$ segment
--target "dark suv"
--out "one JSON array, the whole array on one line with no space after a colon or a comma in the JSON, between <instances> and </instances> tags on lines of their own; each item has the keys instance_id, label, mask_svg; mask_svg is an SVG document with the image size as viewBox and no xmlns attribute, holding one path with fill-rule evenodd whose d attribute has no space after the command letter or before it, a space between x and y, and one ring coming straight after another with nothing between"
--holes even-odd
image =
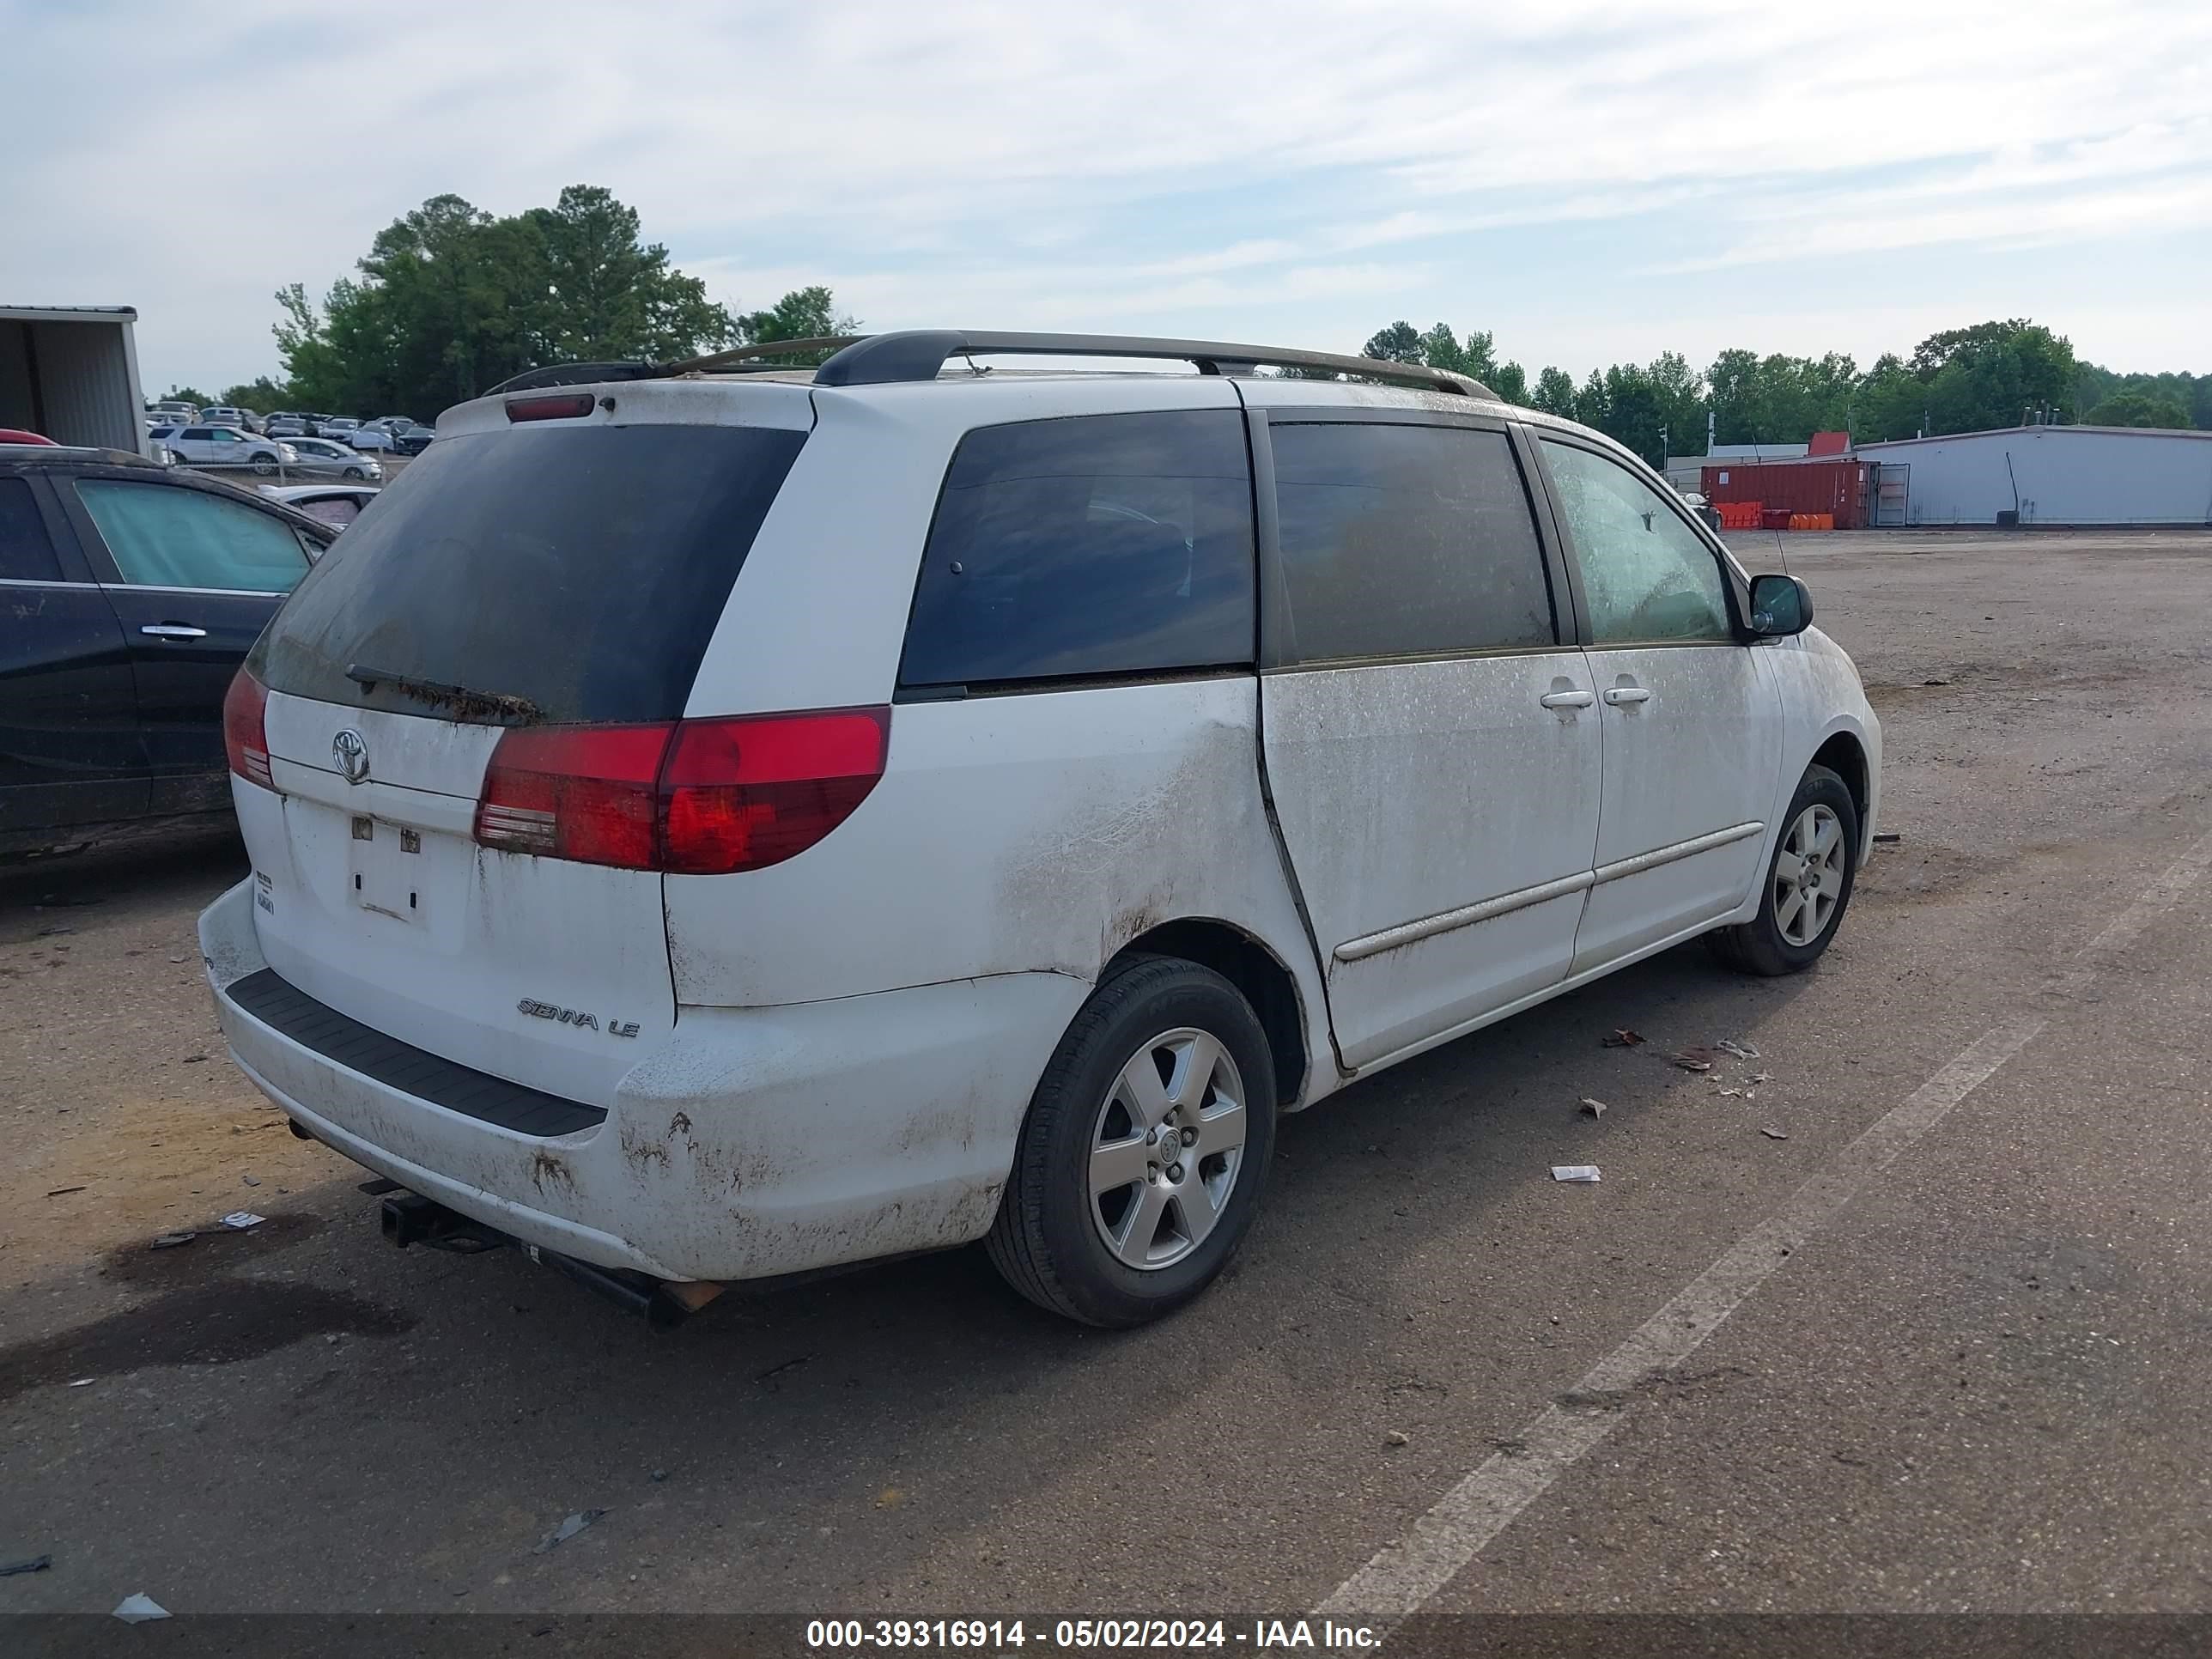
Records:
<instances>
[{"instance_id":1,"label":"dark suv","mask_svg":"<svg viewBox=\"0 0 2212 1659\"><path fill-rule=\"evenodd\" d=\"M233 673L280 603L333 537L334 528L214 480L173 471L122 451L0 445L0 857L88 843L151 821L230 814L221 709Z\"/></svg>"}]
</instances>

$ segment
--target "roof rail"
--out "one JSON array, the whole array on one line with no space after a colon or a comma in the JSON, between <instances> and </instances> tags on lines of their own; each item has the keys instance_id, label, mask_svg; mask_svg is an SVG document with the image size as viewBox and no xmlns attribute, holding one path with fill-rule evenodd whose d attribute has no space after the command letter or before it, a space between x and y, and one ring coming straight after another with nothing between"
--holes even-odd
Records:
<instances>
[{"instance_id":1,"label":"roof rail","mask_svg":"<svg viewBox=\"0 0 2212 1659\"><path fill-rule=\"evenodd\" d=\"M1288 348L1171 338L1079 334L919 330L761 342L666 364L638 362L565 364L528 371L491 387L483 395L580 384L664 378L694 373L766 371L788 366L772 360L826 352L832 354L814 372L815 385L845 386L934 380L952 358L978 356L1041 356L1192 362L1202 375L1224 375L1264 367L1312 368L1492 400L1497 394L1470 377L1420 365Z\"/></svg>"},{"instance_id":2,"label":"roof rail","mask_svg":"<svg viewBox=\"0 0 2212 1659\"><path fill-rule=\"evenodd\" d=\"M520 373L477 395L486 396L576 385L655 379L716 369L738 372L790 367L773 362L752 362L748 360L780 358L809 353L826 353L854 344L868 337L845 335L757 343L663 365L644 361L580 362L552 365Z\"/></svg>"},{"instance_id":3,"label":"roof rail","mask_svg":"<svg viewBox=\"0 0 2212 1659\"><path fill-rule=\"evenodd\" d=\"M928 330L896 331L866 337L846 345L816 370L815 385L834 386L870 385L934 380L951 358L981 355L1085 356L1192 362L1202 374L1230 374L1262 366L1316 368L1473 397L1495 398L1489 388L1468 377L1422 366L1295 349L1183 339L1100 335ZM805 342L818 347L830 342Z\"/></svg>"}]
</instances>

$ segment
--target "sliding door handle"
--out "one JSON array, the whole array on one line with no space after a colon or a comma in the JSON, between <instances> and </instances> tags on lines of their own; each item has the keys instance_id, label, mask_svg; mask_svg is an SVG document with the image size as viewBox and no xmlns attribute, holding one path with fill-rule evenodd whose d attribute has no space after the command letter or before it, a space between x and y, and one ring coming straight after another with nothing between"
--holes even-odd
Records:
<instances>
[{"instance_id":1,"label":"sliding door handle","mask_svg":"<svg viewBox=\"0 0 2212 1659\"><path fill-rule=\"evenodd\" d=\"M1649 701L1653 694L1647 689L1636 684L1609 689L1602 694L1607 705L1617 707L1640 704Z\"/></svg>"}]
</instances>

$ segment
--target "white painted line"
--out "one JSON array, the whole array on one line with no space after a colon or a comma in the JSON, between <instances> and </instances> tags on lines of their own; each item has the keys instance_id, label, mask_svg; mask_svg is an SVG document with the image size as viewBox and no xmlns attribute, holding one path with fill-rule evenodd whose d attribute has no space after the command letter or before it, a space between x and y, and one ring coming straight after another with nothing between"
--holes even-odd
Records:
<instances>
[{"instance_id":1,"label":"white painted line","mask_svg":"<svg viewBox=\"0 0 2212 1659\"><path fill-rule=\"evenodd\" d=\"M1784 1263L1812 1231L1827 1221L2046 1027L2045 1018L2024 1015L2001 1021L1847 1146L1826 1169L1799 1188L1779 1212L1750 1232L1522 1430L1516 1451L1494 1454L1448 1491L1401 1539L1380 1551L1316 1607L1312 1616L1389 1626L1413 1614L1574 1464L1619 1426L1641 1389L1680 1364ZM2212 869L2212 836L2206 836L2165 872L2080 953L2085 965L2052 979L2046 991L2075 993Z\"/></svg>"}]
</instances>

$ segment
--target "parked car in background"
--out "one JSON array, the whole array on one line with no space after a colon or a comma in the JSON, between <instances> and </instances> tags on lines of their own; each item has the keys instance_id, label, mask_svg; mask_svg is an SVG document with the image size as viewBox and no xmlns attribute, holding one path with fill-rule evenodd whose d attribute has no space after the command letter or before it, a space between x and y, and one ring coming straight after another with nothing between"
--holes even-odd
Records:
<instances>
[{"instance_id":1,"label":"parked car in background","mask_svg":"<svg viewBox=\"0 0 2212 1659\"><path fill-rule=\"evenodd\" d=\"M361 426L360 421L353 417L331 416L316 416L314 420L318 435L349 442L351 434Z\"/></svg>"},{"instance_id":2,"label":"parked car in background","mask_svg":"<svg viewBox=\"0 0 2212 1659\"><path fill-rule=\"evenodd\" d=\"M178 424L188 424L198 422L201 418L200 409L196 405L179 400L159 400L147 405L147 412L172 419Z\"/></svg>"},{"instance_id":3,"label":"parked car in background","mask_svg":"<svg viewBox=\"0 0 2212 1659\"><path fill-rule=\"evenodd\" d=\"M49 446L0 446L0 854L21 854L108 838L149 821L228 815L221 710L232 674L281 601L335 533L331 526L222 482L162 468L133 453Z\"/></svg>"},{"instance_id":4,"label":"parked car in background","mask_svg":"<svg viewBox=\"0 0 2212 1659\"><path fill-rule=\"evenodd\" d=\"M310 423L303 415L291 412L273 412L264 418L262 434L272 438L288 438L315 434L310 431Z\"/></svg>"},{"instance_id":5,"label":"parked car in background","mask_svg":"<svg viewBox=\"0 0 2212 1659\"><path fill-rule=\"evenodd\" d=\"M319 484L297 485L263 485L258 487L260 493L312 518L341 530L351 523L379 493L377 486L362 484L349 485Z\"/></svg>"},{"instance_id":6,"label":"parked car in background","mask_svg":"<svg viewBox=\"0 0 2212 1659\"><path fill-rule=\"evenodd\" d=\"M403 455L412 457L422 453L428 449L436 435L435 427L416 423L397 434L396 441L399 451Z\"/></svg>"},{"instance_id":7,"label":"parked car in background","mask_svg":"<svg viewBox=\"0 0 2212 1659\"><path fill-rule=\"evenodd\" d=\"M189 424L162 435L162 440L185 464L250 466L257 472L268 475L297 462L298 453L289 443L252 435L232 427Z\"/></svg>"},{"instance_id":8,"label":"parked car in background","mask_svg":"<svg viewBox=\"0 0 2212 1659\"><path fill-rule=\"evenodd\" d=\"M236 406L219 406L202 411L201 422L204 424L232 426L258 434L263 434L265 424L262 417L253 410Z\"/></svg>"},{"instance_id":9,"label":"parked car in background","mask_svg":"<svg viewBox=\"0 0 2212 1659\"><path fill-rule=\"evenodd\" d=\"M232 696L234 794L253 872L202 915L201 945L232 1052L301 1130L425 1200L453 1225L492 1228L640 1300L977 1240L1021 1294L1077 1321L1130 1326L1188 1303L1228 1263L1263 1202L1279 1113L1699 934L1759 975L1808 968L1840 927L1879 810L1881 728L1848 655L1816 629L1801 580L1747 572L1622 445L1436 370L1255 347L945 331L851 343L811 375L505 387L444 413L439 441L310 574L252 653ZM1206 374L942 375L966 354L1078 356L1111 352L1197 362ZM1352 374L1377 385L1220 373L1267 363Z\"/></svg>"},{"instance_id":10,"label":"parked car in background","mask_svg":"<svg viewBox=\"0 0 2212 1659\"><path fill-rule=\"evenodd\" d=\"M305 475L343 477L349 479L380 482L385 473L380 461L333 440L313 438L295 438L286 441L299 456L294 469Z\"/></svg>"},{"instance_id":11,"label":"parked car in background","mask_svg":"<svg viewBox=\"0 0 2212 1659\"><path fill-rule=\"evenodd\" d=\"M363 424L343 434L343 441L356 450L390 453L396 451L398 445L393 435L387 428L379 426Z\"/></svg>"}]
</instances>

